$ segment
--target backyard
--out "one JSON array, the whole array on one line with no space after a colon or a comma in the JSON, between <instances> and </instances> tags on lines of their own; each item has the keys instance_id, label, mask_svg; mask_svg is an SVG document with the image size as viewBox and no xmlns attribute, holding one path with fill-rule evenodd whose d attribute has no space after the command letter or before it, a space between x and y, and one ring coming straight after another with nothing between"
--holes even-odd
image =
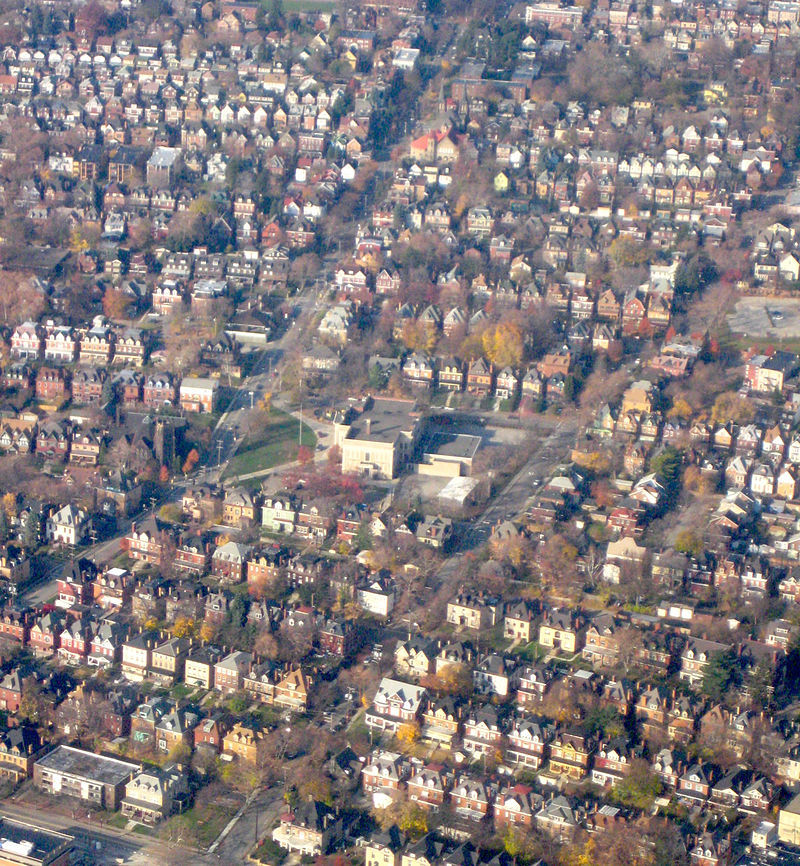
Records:
<instances>
[{"instance_id":1,"label":"backyard","mask_svg":"<svg viewBox=\"0 0 800 866\"><path fill-rule=\"evenodd\" d=\"M262 427L247 434L236 454L227 465L223 477L227 478L244 475L293 461L297 458L299 445L298 440L300 422L287 413L275 408L271 408ZM311 428L304 424L299 441L313 452L316 446L317 437Z\"/></svg>"}]
</instances>

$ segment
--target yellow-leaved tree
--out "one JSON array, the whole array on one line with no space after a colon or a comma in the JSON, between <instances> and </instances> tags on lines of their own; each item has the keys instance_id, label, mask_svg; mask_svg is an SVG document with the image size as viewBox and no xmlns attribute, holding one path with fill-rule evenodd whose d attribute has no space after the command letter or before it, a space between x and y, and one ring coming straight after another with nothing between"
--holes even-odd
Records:
<instances>
[{"instance_id":1,"label":"yellow-leaved tree","mask_svg":"<svg viewBox=\"0 0 800 866\"><path fill-rule=\"evenodd\" d=\"M482 343L485 356L496 368L500 369L506 366L518 366L522 360L523 352L523 338L520 328L512 322L501 322L485 330L482 336Z\"/></svg>"}]
</instances>

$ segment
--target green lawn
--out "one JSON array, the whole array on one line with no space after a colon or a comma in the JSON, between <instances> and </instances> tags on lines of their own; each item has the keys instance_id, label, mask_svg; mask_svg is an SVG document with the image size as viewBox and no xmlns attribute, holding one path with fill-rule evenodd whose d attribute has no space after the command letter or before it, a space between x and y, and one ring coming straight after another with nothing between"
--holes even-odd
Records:
<instances>
[{"instance_id":1,"label":"green lawn","mask_svg":"<svg viewBox=\"0 0 800 866\"><path fill-rule=\"evenodd\" d=\"M186 841L202 849L208 848L216 839L238 810L230 804L208 804L200 807L196 806L181 814L174 816L162 825L159 834L164 839Z\"/></svg>"},{"instance_id":2,"label":"green lawn","mask_svg":"<svg viewBox=\"0 0 800 866\"><path fill-rule=\"evenodd\" d=\"M250 473L296 460L298 445L299 422L290 415L280 410L271 408L264 428L248 435L228 465L223 475L227 478ZM311 428L303 424L301 443L314 451L317 441L316 436Z\"/></svg>"}]
</instances>

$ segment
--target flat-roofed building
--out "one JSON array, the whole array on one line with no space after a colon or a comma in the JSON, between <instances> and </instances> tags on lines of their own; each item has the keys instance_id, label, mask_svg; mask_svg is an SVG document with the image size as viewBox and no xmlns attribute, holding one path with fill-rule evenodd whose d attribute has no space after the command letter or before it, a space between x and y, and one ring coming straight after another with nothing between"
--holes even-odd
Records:
<instances>
[{"instance_id":1,"label":"flat-roofed building","mask_svg":"<svg viewBox=\"0 0 800 866\"><path fill-rule=\"evenodd\" d=\"M35 825L17 821L7 817L0 817L0 866L68 866L73 848L74 837L66 833L58 832Z\"/></svg>"},{"instance_id":2,"label":"flat-roofed building","mask_svg":"<svg viewBox=\"0 0 800 866\"><path fill-rule=\"evenodd\" d=\"M34 763L34 785L50 794L72 796L110 810L116 810L124 794L126 785L141 768L139 764L97 754L65 745L61 745Z\"/></svg>"},{"instance_id":3,"label":"flat-roofed building","mask_svg":"<svg viewBox=\"0 0 800 866\"><path fill-rule=\"evenodd\" d=\"M396 478L410 459L420 434L421 423L413 401L379 398L370 398L359 415L349 423L345 421L335 423L335 444L340 447L342 454L342 471L386 479Z\"/></svg>"},{"instance_id":4,"label":"flat-roofed building","mask_svg":"<svg viewBox=\"0 0 800 866\"><path fill-rule=\"evenodd\" d=\"M417 466L417 473L444 477L471 476L473 460L481 444L481 437L472 435L435 432L425 436L421 444L422 457Z\"/></svg>"}]
</instances>

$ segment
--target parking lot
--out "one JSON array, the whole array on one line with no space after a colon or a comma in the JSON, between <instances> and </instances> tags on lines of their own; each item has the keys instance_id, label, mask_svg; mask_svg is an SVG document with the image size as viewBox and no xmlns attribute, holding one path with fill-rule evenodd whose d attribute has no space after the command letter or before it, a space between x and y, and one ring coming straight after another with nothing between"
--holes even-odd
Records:
<instances>
[{"instance_id":1,"label":"parking lot","mask_svg":"<svg viewBox=\"0 0 800 866\"><path fill-rule=\"evenodd\" d=\"M728 324L734 333L747 337L776 339L776 340L800 338L800 298L774 298L756 297L740 299L728 319Z\"/></svg>"}]
</instances>

